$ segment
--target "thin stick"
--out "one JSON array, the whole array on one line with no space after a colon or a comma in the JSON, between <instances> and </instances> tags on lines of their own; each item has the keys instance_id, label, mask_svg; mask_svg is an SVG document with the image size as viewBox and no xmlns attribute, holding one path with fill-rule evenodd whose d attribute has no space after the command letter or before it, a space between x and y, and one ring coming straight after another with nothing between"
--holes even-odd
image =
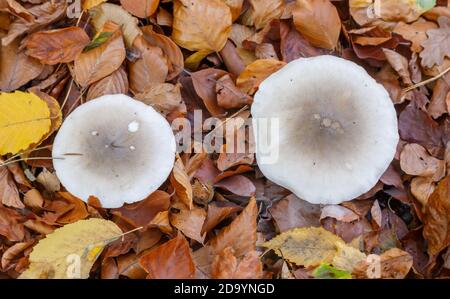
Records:
<instances>
[{"instance_id":1,"label":"thin stick","mask_svg":"<svg viewBox=\"0 0 450 299\"><path fill-rule=\"evenodd\" d=\"M44 149L51 147L53 146L51 145L46 145L48 146L44 146L31 149L23 151L12 156L4 161L4 163L8 162L26 153L28 153L39 150Z\"/></svg>"},{"instance_id":2,"label":"thin stick","mask_svg":"<svg viewBox=\"0 0 450 299\"><path fill-rule=\"evenodd\" d=\"M447 74L450 70L450 67L448 68L436 76L411 86L404 89L403 90L402 92L405 94L410 91L419 87L423 86L427 84L435 81L441 78Z\"/></svg>"},{"instance_id":3,"label":"thin stick","mask_svg":"<svg viewBox=\"0 0 450 299\"><path fill-rule=\"evenodd\" d=\"M12 161L7 162L0 164L0 167L4 167L14 163L22 161L35 160L55 160L53 159L59 160L63 160L66 158L58 157L33 157L31 158L27 158L19 159Z\"/></svg>"},{"instance_id":4,"label":"thin stick","mask_svg":"<svg viewBox=\"0 0 450 299\"><path fill-rule=\"evenodd\" d=\"M247 110L249 107L250 106L246 105L239 110L229 117L225 119L226 120L222 122L210 132L205 136L205 138L212 134L213 133L218 129L223 127L228 121L234 118L239 114Z\"/></svg>"}]
</instances>

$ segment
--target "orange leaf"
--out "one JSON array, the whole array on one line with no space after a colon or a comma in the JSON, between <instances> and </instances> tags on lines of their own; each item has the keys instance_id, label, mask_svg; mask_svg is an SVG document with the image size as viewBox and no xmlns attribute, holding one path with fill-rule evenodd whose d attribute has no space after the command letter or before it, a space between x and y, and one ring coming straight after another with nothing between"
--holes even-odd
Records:
<instances>
[{"instance_id":1,"label":"orange leaf","mask_svg":"<svg viewBox=\"0 0 450 299\"><path fill-rule=\"evenodd\" d=\"M60 63L67 63L72 61L81 53L84 48L90 41L89 37L83 29L79 27L68 27L66 28L34 33L28 38L25 45L27 49L26 54L30 56L38 59L44 64L54 65Z\"/></svg>"},{"instance_id":2,"label":"orange leaf","mask_svg":"<svg viewBox=\"0 0 450 299\"><path fill-rule=\"evenodd\" d=\"M226 109L234 109L243 107L245 105L250 105L254 100L248 95L239 90L229 75L225 75L217 80L216 88L217 98L218 105Z\"/></svg>"},{"instance_id":3,"label":"orange leaf","mask_svg":"<svg viewBox=\"0 0 450 299\"><path fill-rule=\"evenodd\" d=\"M191 210L182 209L177 213L170 213L170 223L175 227L181 231L184 235L202 244L203 244L206 234L202 235L201 231L206 218L206 212L203 208L193 207Z\"/></svg>"},{"instance_id":4,"label":"orange leaf","mask_svg":"<svg viewBox=\"0 0 450 299\"><path fill-rule=\"evenodd\" d=\"M186 239L179 233L177 237L152 250L140 258L140 264L148 274L147 278L154 279L190 279L195 278L195 266L192 259L189 245Z\"/></svg>"},{"instance_id":5,"label":"orange leaf","mask_svg":"<svg viewBox=\"0 0 450 299\"><path fill-rule=\"evenodd\" d=\"M297 4L293 11L293 17L294 23L298 31L303 34L308 41L315 46L333 50L337 45L341 29L341 22L336 7L328 0L296 0Z\"/></svg>"},{"instance_id":6,"label":"orange leaf","mask_svg":"<svg viewBox=\"0 0 450 299\"><path fill-rule=\"evenodd\" d=\"M75 61L74 68L75 79L83 88L109 75L119 68L124 60L126 55L124 42L120 28L115 24L111 22L106 22L102 32L111 32L112 36L106 42L95 48L79 55Z\"/></svg>"},{"instance_id":7,"label":"orange leaf","mask_svg":"<svg viewBox=\"0 0 450 299\"><path fill-rule=\"evenodd\" d=\"M261 82L271 75L273 73L277 71L287 63L273 59L261 59L257 60L246 66L245 70L241 73L237 79L237 86L244 92L251 94L255 93L259 86Z\"/></svg>"},{"instance_id":8,"label":"orange leaf","mask_svg":"<svg viewBox=\"0 0 450 299\"><path fill-rule=\"evenodd\" d=\"M7 167L0 167L0 193L1 203L7 206L13 207L21 209L25 208L25 206L20 199L18 189L12 178L10 172ZM2 162L1 158L0 162Z\"/></svg>"},{"instance_id":9,"label":"orange leaf","mask_svg":"<svg viewBox=\"0 0 450 299\"><path fill-rule=\"evenodd\" d=\"M191 74L192 82L194 86L196 92L203 101L207 109L213 116L217 116L225 114L225 110L219 106L217 102L216 85L217 80L228 73L224 71L219 69L209 68L199 71L195 72Z\"/></svg>"},{"instance_id":10,"label":"orange leaf","mask_svg":"<svg viewBox=\"0 0 450 299\"><path fill-rule=\"evenodd\" d=\"M234 254L234 250L230 247L226 247L220 254L215 257L211 267L211 277L215 279L261 279L263 275L262 264L256 251L252 251L245 254L239 261Z\"/></svg>"},{"instance_id":11,"label":"orange leaf","mask_svg":"<svg viewBox=\"0 0 450 299\"><path fill-rule=\"evenodd\" d=\"M186 172L185 167L180 157L177 157L174 166L172 173L170 176L170 181L175 190L175 199L189 209L191 209L193 205L193 196L192 187L190 183L190 179ZM179 208L181 209L184 207L182 206Z\"/></svg>"},{"instance_id":12,"label":"orange leaf","mask_svg":"<svg viewBox=\"0 0 450 299\"><path fill-rule=\"evenodd\" d=\"M58 195L62 197L65 201L71 204L72 208L70 211L64 214L60 217L57 220L58 223L65 224L76 222L76 221L87 218L89 215L85 203L81 200L75 197L71 194L67 192L59 192Z\"/></svg>"},{"instance_id":13,"label":"orange leaf","mask_svg":"<svg viewBox=\"0 0 450 299\"><path fill-rule=\"evenodd\" d=\"M115 71L110 75L98 81L91 85L87 94L87 101L104 95L113 94L127 94L129 87L127 74L122 66Z\"/></svg>"},{"instance_id":14,"label":"orange leaf","mask_svg":"<svg viewBox=\"0 0 450 299\"><path fill-rule=\"evenodd\" d=\"M140 18L146 18L154 14L157 9L159 4L159 0L120 0L121 5L129 12L134 15Z\"/></svg>"}]
</instances>

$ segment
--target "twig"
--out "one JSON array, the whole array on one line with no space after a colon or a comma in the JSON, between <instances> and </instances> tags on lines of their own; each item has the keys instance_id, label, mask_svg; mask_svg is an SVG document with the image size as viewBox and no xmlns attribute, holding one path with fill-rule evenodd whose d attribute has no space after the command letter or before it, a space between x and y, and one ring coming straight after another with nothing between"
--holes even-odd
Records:
<instances>
[{"instance_id":1,"label":"twig","mask_svg":"<svg viewBox=\"0 0 450 299\"><path fill-rule=\"evenodd\" d=\"M450 67L448 68L436 76L411 86L404 89L401 91L405 94L412 90L425 85L429 83L433 82L441 78L447 74L450 70Z\"/></svg>"},{"instance_id":2,"label":"twig","mask_svg":"<svg viewBox=\"0 0 450 299\"><path fill-rule=\"evenodd\" d=\"M14 163L22 161L35 160L63 160L66 158L60 157L34 157L30 158L24 158L7 162L0 164L0 167L4 167Z\"/></svg>"}]
</instances>

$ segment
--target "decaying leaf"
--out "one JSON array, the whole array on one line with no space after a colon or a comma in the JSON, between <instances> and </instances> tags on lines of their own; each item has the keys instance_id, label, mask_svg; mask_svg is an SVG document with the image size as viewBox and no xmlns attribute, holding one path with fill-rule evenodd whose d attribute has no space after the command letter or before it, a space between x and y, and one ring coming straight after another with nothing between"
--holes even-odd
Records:
<instances>
[{"instance_id":1,"label":"decaying leaf","mask_svg":"<svg viewBox=\"0 0 450 299\"><path fill-rule=\"evenodd\" d=\"M30 264L27 270L21 274L20 278L51 278L55 279L72 278L88 278L92 266L106 245L113 240L119 237L122 233L121 229L113 222L101 219L92 218L88 220L82 220L65 226L56 230L34 246L29 258ZM78 262L80 266L78 270L76 266Z\"/></svg>"},{"instance_id":2,"label":"decaying leaf","mask_svg":"<svg viewBox=\"0 0 450 299\"><path fill-rule=\"evenodd\" d=\"M257 30L263 28L272 20L277 19L282 15L284 6L284 1L280 0L249 0L250 8L246 12L243 17L243 25L255 26Z\"/></svg>"},{"instance_id":3,"label":"decaying leaf","mask_svg":"<svg viewBox=\"0 0 450 299\"><path fill-rule=\"evenodd\" d=\"M152 106L156 110L162 114L167 115L175 110L182 112L186 112L186 106L182 99L180 87L182 87L179 84L175 85L168 83L162 83L160 84L156 84L150 87L146 92L137 94L135 96L136 99L141 101L148 105Z\"/></svg>"},{"instance_id":4,"label":"decaying leaf","mask_svg":"<svg viewBox=\"0 0 450 299\"><path fill-rule=\"evenodd\" d=\"M87 100L93 99L104 95L113 94L128 94L129 86L127 74L124 69L121 67L115 71L110 75L96 82L90 86L87 95Z\"/></svg>"},{"instance_id":5,"label":"decaying leaf","mask_svg":"<svg viewBox=\"0 0 450 299\"><path fill-rule=\"evenodd\" d=\"M410 254L397 248L393 248L388 250L379 256L375 255L367 261L363 261L356 265L353 271L353 275L357 278L370 278L374 279L378 278L393 279L403 279L409 272L413 264L413 259Z\"/></svg>"},{"instance_id":6,"label":"decaying leaf","mask_svg":"<svg viewBox=\"0 0 450 299\"><path fill-rule=\"evenodd\" d=\"M244 92L248 94L253 94L258 88L260 83L265 79L285 65L287 63L272 59L260 59L246 66L245 70L241 73L237 79L237 86Z\"/></svg>"},{"instance_id":7,"label":"decaying leaf","mask_svg":"<svg viewBox=\"0 0 450 299\"><path fill-rule=\"evenodd\" d=\"M141 18L146 18L152 15L157 9L159 4L159 0L121 0L120 2L123 7L124 8L129 12L134 15Z\"/></svg>"},{"instance_id":8,"label":"decaying leaf","mask_svg":"<svg viewBox=\"0 0 450 299\"><path fill-rule=\"evenodd\" d=\"M262 270L262 265L260 261L258 253L256 251L252 251L247 253L240 259L236 258L234 251L231 247L227 247L218 255L214 259L212 266L211 274L212 278L217 279L261 279L263 275Z\"/></svg>"},{"instance_id":9,"label":"decaying leaf","mask_svg":"<svg viewBox=\"0 0 450 299\"><path fill-rule=\"evenodd\" d=\"M450 57L450 28L449 19L446 17L440 17L438 21L440 29L431 29L427 31L428 39L421 43L424 49L420 54L420 56L422 59L422 65L426 67L431 67L436 64L441 65L443 62L445 57Z\"/></svg>"},{"instance_id":10,"label":"decaying leaf","mask_svg":"<svg viewBox=\"0 0 450 299\"><path fill-rule=\"evenodd\" d=\"M445 161L436 159L428 154L425 149L421 145L417 144L408 144L404 146L404 147L400 157L400 163L402 170L408 174L426 177L431 177L435 181L439 181L445 174Z\"/></svg>"},{"instance_id":11,"label":"decaying leaf","mask_svg":"<svg viewBox=\"0 0 450 299\"><path fill-rule=\"evenodd\" d=\"M181 159L177 156L172 173L170 177L170 181L175 189L175 193L176 199L186 207L186 208L191 209L193 206L193 198L192 187L190 183L190 180L186 172L185 167Z\"/></svg>"}]
</instances>

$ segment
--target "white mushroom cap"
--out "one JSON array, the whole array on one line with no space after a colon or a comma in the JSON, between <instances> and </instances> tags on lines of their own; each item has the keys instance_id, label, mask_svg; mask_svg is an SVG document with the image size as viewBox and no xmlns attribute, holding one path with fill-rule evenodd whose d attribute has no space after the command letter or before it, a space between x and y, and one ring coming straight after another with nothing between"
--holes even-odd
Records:
<instances>
[{"instance_id":1,"label":"white mushroom cap","mask_svg":"<svg viewBox=\"0 0 450 299\"><path fill-rule=\"evenodd\" d=\"M371 78L363 68L352 62L332 56L326 55L312 58L300 59L291 62L265 80L260 86L251 109L253 117L257 159L260 169L267 178L288 189L301 198L315 204L335 204L355 198L368 191L376 184L393 159L399 138L396 111L390 98L384 87ZM279 129L273 133L269 130L263 130L267 133L258 132L258 120L268 118L279 119ZM271 163L264 163L264 156L271 154L278 149L278 159ZM280 138L278 144L270 144L276 137Z\"/></svg>"},{"instance_id":2,"label":"white mushroom cap","mask_svg":"<svg viewBox=\"0 0 450 299\"><path fill-rule=\"evenodd\" d=\"M62 125L54 141L52 154L56 173L61 182L69 192L85 201L91 196L98 197L104 208L114 208L119 207L126 203L131 203L144 199L159 187L167 179L174 165L176 147L175 140L171 127L165 118L149 106L124 95L107 95L90 101L80 106L69 115Z\"/></svg>"}]
</instances>

